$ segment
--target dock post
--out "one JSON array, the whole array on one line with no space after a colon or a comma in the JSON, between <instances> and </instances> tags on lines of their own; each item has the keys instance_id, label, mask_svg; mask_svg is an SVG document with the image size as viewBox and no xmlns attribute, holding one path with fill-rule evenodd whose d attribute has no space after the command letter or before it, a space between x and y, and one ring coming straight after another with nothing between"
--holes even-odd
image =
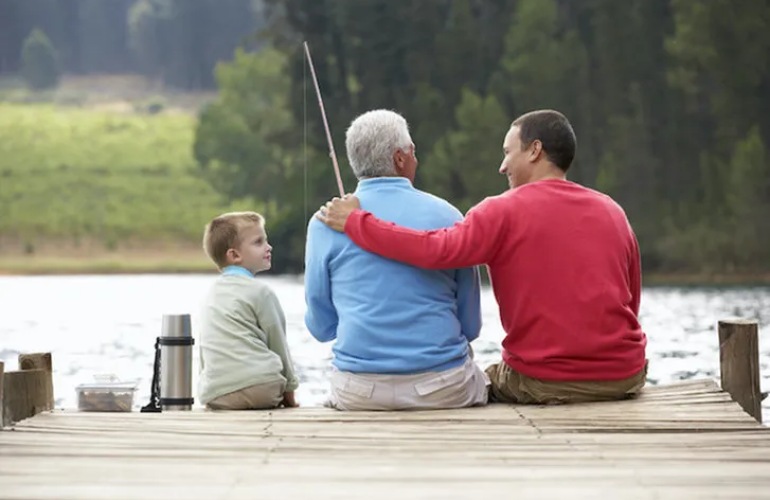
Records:
<instances>
[{"instance_id":1,"label":"dock post","mask_svg":"<svg viewBox=\"0 0 770 500\"><path fill-rule=\"evenodd\" d=\"M745 411L761 423L762 419L758 338L758 323L754 321L736 319L719 321L718 326L720 357L720 368L721 386Z\"/></svg>"},{"instance_id":2,"label":"dock post","mask_svg":"<svg viewBox=\"0 0 770 500\"><path fill-rule=\"evenodd\" d=\"M0 431L5 426L4 417L4 400L3 396L4 378L4 362L0 361Z\"/></svg>"},{"instance_id":3,"label":"dock post","mask_svg":"<svg viewBox=\"0 0 770 500\"><path fill-rule=\"evenodd\" d=\"M51 357L50 353L19 355L20 370L3 372L2 391L2 423L4 427L44 411L52 410L54 406Z\"/></svg>"},{"instance_id":4,"label":"dock post","mask_svg":"<svg viewBox=\"0 0 770 500\"><path fill-rule=\"evenodd\" d=\"M52 370L52 358L51 353L31 353L29 354L19 354L18 361L20 370L33 370L37 369L46 371L48 375L45 382L44 393L44 397L47 404L46 410L52 410L54 407L54 396Z\"/></svg>"}]
</instances>

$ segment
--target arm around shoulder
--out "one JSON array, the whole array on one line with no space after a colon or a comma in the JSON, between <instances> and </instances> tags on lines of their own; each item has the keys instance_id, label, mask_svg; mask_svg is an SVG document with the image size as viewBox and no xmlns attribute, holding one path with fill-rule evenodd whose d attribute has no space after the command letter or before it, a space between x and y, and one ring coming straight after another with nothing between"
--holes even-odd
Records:
<instances>
[{"instance_id":1,"label":"arm around shoulder","mask_svg":"<svg viewBox=\"0 0 770 500\"><path fill-rule=\"evenodd\" d=\"M428 231L413 230L381 220L368 212L357 210L350 215L345 226L345 232L353 241L364 249L385 257L428 269L444 269L475 266L491 261L497 252L499 244L499 237L503 230L507 219L499 213L497 197L486 199L468 212L466 217L452 227Z\"/></svg>"}]
</instances>

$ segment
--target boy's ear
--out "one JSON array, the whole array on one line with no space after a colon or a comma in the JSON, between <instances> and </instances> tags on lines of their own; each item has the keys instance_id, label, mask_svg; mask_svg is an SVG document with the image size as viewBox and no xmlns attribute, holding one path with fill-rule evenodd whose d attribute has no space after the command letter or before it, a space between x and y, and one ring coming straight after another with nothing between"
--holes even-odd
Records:
<instances>
[{"instance_id":1,"label":"boy's ear","mask_svg":"<svg viewBox=\"0 0 770 500\"><path fill-rule=\"evenodd\" d=\"M234 262L232 263L237 264L241 261L241 257L238 251L232 248L230 248L229 250L228 248L226 255L229 261Z\"/></svg>"}]
</instances>

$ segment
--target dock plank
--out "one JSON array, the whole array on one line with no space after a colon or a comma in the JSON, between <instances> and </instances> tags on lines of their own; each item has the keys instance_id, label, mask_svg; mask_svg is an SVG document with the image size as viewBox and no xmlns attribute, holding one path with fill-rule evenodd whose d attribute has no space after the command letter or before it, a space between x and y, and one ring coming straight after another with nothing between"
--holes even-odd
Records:
<instances>
[{"instance_id":1,"label":"dock plank","mask_svg":"<svg viewBox=\"0 0 770 500\"><path fill-rule=\"evenodd\" d=\"M647 389L638 399L617 402L558 406L492 405L480 408L418 412L339 412L318 407L256 412L188 412L104 414L61 411L40 414L0 433L0 498L8 499L267 498L370 498L374 499L451 498L593 498L603 495L612 498L768 498L770 490L770 429L759 425L711 381L697 381Z\"/></svg>"}]
</instances>

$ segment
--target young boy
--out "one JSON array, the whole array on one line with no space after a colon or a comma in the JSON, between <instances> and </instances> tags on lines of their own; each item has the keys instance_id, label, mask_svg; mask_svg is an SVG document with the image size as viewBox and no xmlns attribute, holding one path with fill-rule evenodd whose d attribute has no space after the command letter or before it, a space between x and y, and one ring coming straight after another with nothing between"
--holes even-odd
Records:
<instances>
[{"instance_id":1,"label":"young boy","mask_svg":"<svg viewBox=\"0 0 770 500\"><path fill-rule=\"evenodd\" d=\"M218 216L206 226L203 239L204 250L221 271L221 275L213 285L204 303L199 327L200 365L199 398L210 409L235 410L276 408L280 405L288 407L298 406L293 395L298 383L288 349L284 313L276 297L268 286L254 279L255 274L270 268L272 247L268 244L263 217L255 212L234 212Z\"/></svg>"}]
</instances>

